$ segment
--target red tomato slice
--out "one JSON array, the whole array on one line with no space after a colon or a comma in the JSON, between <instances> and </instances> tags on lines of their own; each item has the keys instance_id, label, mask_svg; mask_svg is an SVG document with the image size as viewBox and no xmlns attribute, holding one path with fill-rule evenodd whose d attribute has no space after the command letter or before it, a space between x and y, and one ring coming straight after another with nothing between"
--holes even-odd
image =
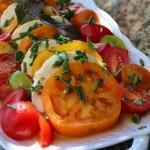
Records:
<instances>
[{"instance_id":1,"label":"red tomato slice","mask_svg":"<svg viewBox=\"0 0 150 150\"><path fill-rule=\"evenodd\" d=\"M27 97L25 89L20 89L22 88L18 89L12 92L8 95L4 101L4 103L5 105L10 103L22 101L27 101Z\"/></svg>"},{"instance_id":2,"label":"red tomato slice","mask_svg":"<svg viewBox=\"0 0 150 150\"><path fill-rule=\"evenodd\" d=\"M10 33L3 33L5 34L1 34L0 37L0 41L7 42L9 42L11 39L11 37Z\"/></svg>"},{"instance_id":3,"label":"red tomato slice","mask_svg":"<svg viewBox=\"0 0 150 150\"><path fill-rule=\"evenodd\" d=\"M104 26L97 24L85 24L80 27L80 31L82 38L86 41L88 37L92 42L97 43L98 43L103 36L106 35L113 35L113 34L109 29Z\"/></svg>"},{"instance_id":4,"label":"red tomato slice","mask_svg":"<svg viewBox=\"0 0 150 150\"><path fill-rule=\"evenodd\" d=\"M51 142L52 144L53 138L52 128L51 128L49 123L43 116L39 114L39 119L40 133L40 145L43 147L45 147L48 146Z\"/></svg>"},{"instance_id":5,"label":"red tomato slice","mask_svg":"<svg viewBox=\"0 0 150 150\"><path fill-rule=\"evenodd\" d=\"M30 102L17 102L10 104L9 107L6 107L3 112L1 122L2 128L6 134L10 137L15 140L24 140L29 139L36 135L38 133L39 129L38 118L38 114L34 107L33 106Z\"/></svg>"},{"instance_id":6,"label":"red tomato slice","mask_svg":"<svg viewBox=\"0 0 150 150\"><path fill-rule=\"evenodd\" d=\"M4 82L5 84L10 74L16 70L19 69L20 65L15 62L14 57L12 54L6 53L2 53L4 54L0 54L0 87Z\"/></svg>"},{"instance_id":7,"label":"red tomato slice","mask_svg":"<svg viewBox=\"0 0 150 150\"><path fill-rule=\"evenodd\" d=\"M11 85L6 84L2 84L0 87L0 100L2 100L6 99L6 97L14 90L9 86Z\"/></svg>"},{"instance_id":8,"label":"red tomato slice","mask_svg":"<svg viewBox=\"0 0 150 150\"><path fill-rule=\"evenodd\" d=\"M136 113L141 114L150 110L150 91L145 90L137 88L132 88L134 89L130 89L130 91L126 89L124 89L122 101L122 109L127 112L132 113Z\"/></svg>"},{"instance_id":9,"label":"red tomato slice","mask_svg":"<svg viewBox=\"0 0 150 150\"><path fill-rule=\"evenodd\" d=\"M107 65L107 69L113 73L115 73L121 71L122 67L129 63L129 59L128 50L120 48L107 48L100 53L104 61Z\"/></svg>"}]
</instances>

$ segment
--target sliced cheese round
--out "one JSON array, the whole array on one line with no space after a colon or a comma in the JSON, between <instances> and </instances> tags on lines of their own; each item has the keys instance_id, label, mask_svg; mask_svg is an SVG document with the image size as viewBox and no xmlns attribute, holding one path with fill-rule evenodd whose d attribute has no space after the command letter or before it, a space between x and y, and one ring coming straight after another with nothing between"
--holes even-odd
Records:
<instances>
[{"instance_id":1,"label":"sliced cheese round","mask_svg":"<svg viewBox=\"0 0 150 150\"><path fill-rule=\"evenodd\" d=\"M12 32L13 30L17 25L17 18L15 10L17 5L17 3L13 3L9 6L8 6L6 10L5 9L1 16L0 21L0 26L2 29L4 33Z\"/></svg>"},{"instance_id":2,"label":"sliced cheese round","mask_svg":"<svg viewBox=\"0 0 150 150\"><path fill-rule=\"evenodd\" d=\"M26 73L31 76L32 76L32 64L34 60L32 59L36 59L31 56L32 54L31 55L32 51L31 53L33 45L31 47L27 52L25 56L21 65L21 70L24 71L24 64L26 67ZM37 51L37 55L41 52L49 48L54 47L57 45L57 44L56 40L50 39L49 38L48 43L44 40L45 41L39 41L39 45Z\"/></svg>"}]
</instances>

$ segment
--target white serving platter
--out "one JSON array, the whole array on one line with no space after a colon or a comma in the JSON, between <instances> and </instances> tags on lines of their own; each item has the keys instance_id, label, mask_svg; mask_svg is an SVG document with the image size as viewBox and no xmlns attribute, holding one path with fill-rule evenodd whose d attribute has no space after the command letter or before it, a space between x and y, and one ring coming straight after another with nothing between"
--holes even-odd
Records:
<instances>
[{"instance_id":1,"label":"white serving platter","mask_svg":"<svg viewBox=\"0 0 150 150\"><path fill-rule=\"evenodd\" d=\"M138 125L133 123L131 120L131 116L130 116L126 114L122 114L119 120L119 121L115 127L109 130L99 133L85 137L79 138L72 138L62 137L57 135L53 144L46 148L44 149L49 150L90 150L98 148L102 148L116 144L127 140L133 138L135 138L133 145L132 150L140 150L140 146L143 146L142 150L146 150L147 145L149 137L144 135L146 135L150 134L150 112L143 117L141 122ZM144 60L146 68L150 69L150 59L146 56L139 50L135 48L127 37L121 33L118 26L114 20L104 11L96 6L93 0L74 0L74 2L79 2L84 3L85 7L89 8L93 10L97 13L100 18L100 20L101 24L106 26L107 27L117 36L121 38L124 42L129 52L130 57L133 63L135 63L139 64L139 60L142 59ZM7 137L0 128L0 145L4 147L5 149L6 150L27 150L25 149L32 150L40 150L42 149L39 144L37 138L33 139L29 141L19 142L17 142ZM142 126L144 126L143 125L148 127L141 130L137 129Z\"/></svg>"}]
</instances>

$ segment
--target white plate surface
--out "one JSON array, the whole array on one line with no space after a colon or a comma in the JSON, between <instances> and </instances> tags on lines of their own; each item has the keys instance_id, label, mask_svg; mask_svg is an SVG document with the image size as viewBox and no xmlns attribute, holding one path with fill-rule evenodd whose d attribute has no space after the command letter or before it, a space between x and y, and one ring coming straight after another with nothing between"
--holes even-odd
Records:
<instances>
[{"instance_id":1,"label":"white plate surface","mask_svg":"<svg viewBox=\"0 0 150 150\"><path fill-rule=\"evenodd\" d=\"M131 116L124 114L122 114L118 123L115 127L110 130L83 138L69 138L57 136L53 144L46 148L46 150L77 150L89 150L93 149L106 147L132 138L137 137L148 134L150 134L150 115L149 113L143 117L141 123L137 125L138 124L134 124L131 120ZM88 8L92 9L97 12L97 13L100 17L100 23L108 27L113 33L119 37L124 41L126 46L129 51L130 57L133 63L135 63L139 64L139 60L142 59L144 60L146 68L150 69L150 59L132 45L128 38L120 32L119 28L115 21L105 12L101 9L97 8L92 0L73 0L76 2L82 2ZM0 145L1 145L7 150L27 150L25 149L32 150L38 150L42 149L38 143L36 138L32 140L23 142L17 142L9 138L3 133L1 129L0 130ZM147 126L147 128L141 130L137 129L142 126Z\"/></svg>"}]
</instances>

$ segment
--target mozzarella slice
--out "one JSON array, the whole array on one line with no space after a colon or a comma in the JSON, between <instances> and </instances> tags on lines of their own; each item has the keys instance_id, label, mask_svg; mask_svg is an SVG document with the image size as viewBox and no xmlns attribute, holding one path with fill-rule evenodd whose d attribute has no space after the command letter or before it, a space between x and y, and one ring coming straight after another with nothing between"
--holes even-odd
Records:
<instances>
[{"instance_id":1,"label":"mozzarella slice","mask_svg":"<svg viewBox=\"0 0 150 150\"><path fill-rule=\"evenodd\" d=\"M4 30L5 29L4 24L5 26L6 21L11 20L13 18L15 20L16 24L13 25L16 26L17 24L17 18L15 10L16 9L17 3L12 3L11 5L7 7L7 10L6 8L2 14L1 18L0 19L0 27Z\"/></svg>"},{"instance_id":2,"label":"mozzarella slice","mask_svg":"<svg viewBox=\"0 0 150 150\"><path fill-rule=\"evenodd\" d=\"M36 24L40 25L41 24L42 24L40 20L34 20L27 22L22 25L15 30L12 35L12 39L16 39L16 38L20 37L20 34L28 31L30 27L34 26ZM18 44L20 40L17 40L17 42Z\"/></svg>"},{"instance_id":3,"label":"mozzarella slice","mask_svg":"<svg viewBox=\"0 0 150 150\"><path fill-rule=\"evenodd\" d=\"M31 49L33 45L31 47L27 52L25 56L21 65L21 69L23 72L24 68L24 62L26 65L27 72L26 73L31 76L32 76L32 64L31 66L33 59L34 58L30 57L31 53ZM46 49L46 48L45 48L47 44L46 45L46 41L41 41L41 43L40 43L37 51L37 55L42 51ZM48 43L49 47L48 48L55 47L57 44L56 40L50 39L49 38Z\"/></svg>"},{"instance_id":4,"label":"mozzarella slice","mask_svg":"<svg viewBox=\"0 0 150 150\"><path fill-rule=\"evenodd\" d=\"M40 85L44 86L46 81L47 81L47 80L55 70L55 68L53 68L53 65L58 58L58 56L54 55L48 59L43 65L35 74L33 86L36 86L40 81ZM37 108L38 111L42 112L44 111L43 108L41 100L41 96L36 93L37 92L32 92L32 101L33 105ZM69 60L69 62L74 62L75 60L74 61L74 56L76 56L76 53L74 52L67 52ZM100 64L96 58L94 56L87 54L88 60L89 62L93 62L99 64ZM62 54L62 57L64 57L63 55L65 54Z\"/></svg>"}]
</instances>

